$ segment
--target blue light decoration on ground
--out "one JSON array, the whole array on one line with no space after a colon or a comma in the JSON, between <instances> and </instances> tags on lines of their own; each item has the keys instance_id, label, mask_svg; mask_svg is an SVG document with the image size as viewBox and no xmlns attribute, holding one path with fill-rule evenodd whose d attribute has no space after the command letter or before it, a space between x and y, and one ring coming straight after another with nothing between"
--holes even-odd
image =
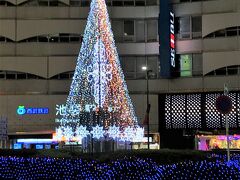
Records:
<instances>
[{"instance_id":1,"label":"blue light decoration on ground","mask_svg":"<svg viewBox=\"0 0 240 180\"><path fill-rule=\"evenodd\" d=\"M56 131L56 136L58 141L75 141L82 136L82 138L91 137L98 140L103 139L111 139L129 142L142 140L144 133L143 128L138 125L138 121L129 95L123 72L120 65L120 62L115 44L106 5L105 0L92 0L83 39L82 45L77 59L77 63L66 104L60 104L56 105L56 123L58 123Z\"/></svg>"},{"instance_id":2,"label":"blue light decoration on ground","mask_svg":"<svg viewBox=\"0 0 240 180\"><path fill-rule=\"evenodd\" d=\"M134 157L130 157L117 160L106 163L101 163L94 160L72 159L44 158L34 158L12 157L0 157L0 178L3 179L102 179L106 180L117 179L150 179L154 180L165 179L173 180L178 179L234 179L240 179L240 154L231 156L232 161L228 163L226 159L226 156L220 155L215 156L216 160L212 161L207 160L194 162L195 161L189 161L181 162L169 165L159 165L150 159L145 159Z\"/></svg>"}]
</instances>

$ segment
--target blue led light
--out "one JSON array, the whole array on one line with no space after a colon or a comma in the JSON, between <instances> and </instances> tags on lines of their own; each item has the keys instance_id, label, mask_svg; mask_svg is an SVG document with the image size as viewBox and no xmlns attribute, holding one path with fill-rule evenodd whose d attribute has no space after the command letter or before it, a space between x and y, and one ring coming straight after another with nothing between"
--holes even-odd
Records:
<instances>
[{"instance_id":1,"label":"blue led light","mask_svg":"<svg viewBox=\"0 0 240 180\"><path fill-rule=\"evenodd\" d=\"M48 158L34 158L12 157L0 157L0 178L3 179L107 179L125 179L150 179L154 180L163 179L240 179L240 154L232 154L230 162L227 162L225 155L215 155L211 159L195 162L193 161L186 161L168 165L160 165L150 159L144 159L136 157L127 157L106 163L101 163L95 160Z\"/></svg>"}]
</instances>

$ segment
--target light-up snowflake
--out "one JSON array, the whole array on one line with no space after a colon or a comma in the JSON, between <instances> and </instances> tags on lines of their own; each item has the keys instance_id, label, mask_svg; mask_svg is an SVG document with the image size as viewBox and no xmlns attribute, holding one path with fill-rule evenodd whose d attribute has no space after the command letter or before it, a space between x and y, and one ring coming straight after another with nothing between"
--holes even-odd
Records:
<instances>
[{"instance_id":1,"label":"light-up snowflake","mask_svg":"<svg viewBox=\"0 0 240 180\"><path fill-rule=\"evenodd\" d=\"M129 126L126 128L125 129L123 133L124 133L124 139L125 141L129 141L132 142L135 135L135 129Z\"/></svg>"},{"instance_id":2,"label":"light-up snowflake","mask_svg":"<svg viewBox=\"0 0 240 180\"><path fill-rule=\"evenodd\" d=\"M85 126L81 126L83 125L77 127L75 132L76 136L77 139L81 139L87 137L89 135L89 131L85 128L88 128Z\"/></svg>"},{"instance_id":3,"label":"light-up snowflake","mask_svg":"<svg viewBox=\"0 0 240 180\"><path fill-rule=\"evenodd\" d=\"M119 127L118 127L114 125L115 126L110 126L107 132L109 136L109 138L115 139L119 137L120 137L120 131Z\"/></svg>"},{"instance_id":4,"label":"light-up snowflake","mask_svg":"<svg viewBox=\"0 0 240 180\"><path fill-rule=\"evenodd\" d=\"M68 126L64 127L63 128L63 134L67 141L69 141L73 139L74 135L74 133L72 127Z\"/></svg>"},{"instance_id":5,"label":"light-up snowflake","mask_svg":"<svg viewBox=\"0 0 240 180\"><path fill-rule=\"evenodd\" d=\"M142 142L144 135L144 128L138 127L137 126L133 140L135 142Z\"/></svg>"},{"instance_id":6,"label":"light-up snowflake","mask_svg":"<svg viewBox=\"0 0 240 180\"><path fill-rule=\"evenodd\" d=\"M57 141L61 141L63 136L63 132L61 127L57 128L56 129L56 139Z\"/></svg>"},{"instance_id":7,"label":"light-up snowflake","mask_svg":"<svg viewBox=\"0 0 240 180\"><path fill-rule=\"evenodd\" d=\"M100 139L101 137L105 137L104 136L105 131L102 129L104 128L98 125L94 127L92 127L92 129L91 133L93 138Z\"/></svg>"}]
</instances>

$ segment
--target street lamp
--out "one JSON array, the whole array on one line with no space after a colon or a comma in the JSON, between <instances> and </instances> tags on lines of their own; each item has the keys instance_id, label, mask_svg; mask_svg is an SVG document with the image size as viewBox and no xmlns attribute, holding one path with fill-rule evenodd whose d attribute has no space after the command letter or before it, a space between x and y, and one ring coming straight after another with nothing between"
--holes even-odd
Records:
<instances>
[{"instance_id":1,"label":"street lamp","mask_svg":"<svg viewBox=\"0 0 240 180\"><path fill-rule=\"evenodd\" d=\"M146 75L147 89L147 93L146 91L147 95L147 108L146 112L147 124L147 128L148 144L148 149L150 149L150 140L149 142L150 129L149 118L150 108L151 106L149 102L149 83L148 79L149 81L149 76L152 71L153 70L148 69L148 68L147 66L143 66L142 69L144 71L146 71Z\"/></svg>"}]
</instances>

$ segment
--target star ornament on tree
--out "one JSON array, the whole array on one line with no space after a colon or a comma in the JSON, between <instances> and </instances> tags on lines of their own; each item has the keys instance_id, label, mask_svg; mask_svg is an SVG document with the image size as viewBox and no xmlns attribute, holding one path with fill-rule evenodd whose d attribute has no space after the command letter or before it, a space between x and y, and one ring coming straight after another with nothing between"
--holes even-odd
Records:
<instances>
[{"instance_id":1,"label":"star ornament on tree","mask_svg":"<svg viewBox=\"0 0 240 180\"><path fill-rule=\"evenodd\" d=\"M115 139L119 137L120 137L120 131L119 127L118 127L114 125L115 126L110 126L108 130L108 134L110 138Z\"/></svg>"},{"instance_id":2,"label":"star ornament on tree","mask_svg":"<svg viewBox=\"0 0 240 180\"><path fill-rule=\"evenodd\" d=\"M104 128L98 125L94 127L92 127L92 129L91 133L93 138L100 139L101 137L105 137L104 136L105 131L102 129Z\"/></svg>"},{"instance_id":3,"label":"star ornament on tree","mask_svg":"<svg viewBox=\"0 0 240 180\"><path fill-rule=\"evenodd\" d=\"M84 126L80 125L82 126L79 126L77 127L75 133L78 140L79 138L79 140L88 136L86 135L89 135L89 132L86 128L88 127Z\"/></svg>"}]
</instances>

